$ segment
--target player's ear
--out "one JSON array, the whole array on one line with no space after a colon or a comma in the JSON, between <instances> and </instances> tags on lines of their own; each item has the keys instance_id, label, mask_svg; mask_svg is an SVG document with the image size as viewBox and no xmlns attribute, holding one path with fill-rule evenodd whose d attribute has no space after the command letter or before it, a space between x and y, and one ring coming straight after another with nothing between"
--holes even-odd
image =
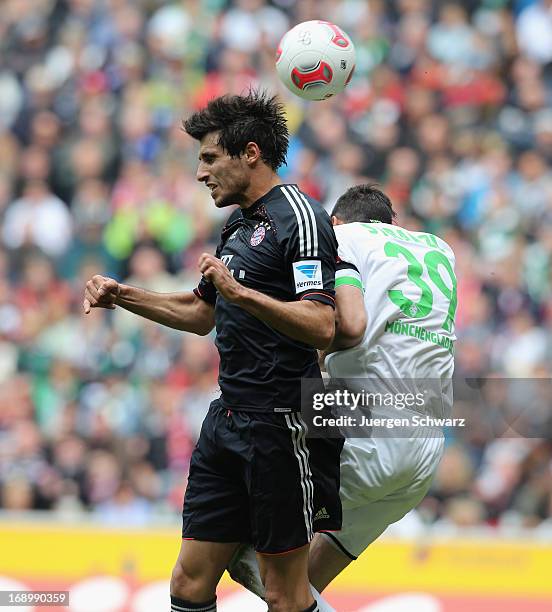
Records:
<instances>
[{"instance_id":1,"label":"player's ear","mask_svg":"<svg viewBox=\"0 0 552 612\"><path fill-rule=\"evenodd\" d=\"M245 148L244 155L245 160L250 166L261 160L261 152L259 147L257 143L253 142L248 142Z\"/></svg>"},{"instance_id":2,"label":"player's ear","mask_svg":"<svg viewBox=\"0 0 552 612\"><path fill-rule=\"evenodd\" d=\"M337 216L333 215L331 217L332 226L340 225L343 224L343 220L342 222Z\"/></svg>"}]
</instances>

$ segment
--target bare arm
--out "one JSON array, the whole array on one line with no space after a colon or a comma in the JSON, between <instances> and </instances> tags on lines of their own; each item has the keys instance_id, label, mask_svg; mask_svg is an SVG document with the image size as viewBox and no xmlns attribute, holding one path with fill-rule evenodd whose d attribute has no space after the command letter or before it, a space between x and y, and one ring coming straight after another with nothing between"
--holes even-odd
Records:
<instances>
[{"instance_id":1,"label":"bare arm","mask_svg":"<svg viewBox=\"0 0 552 612\"><path fill-rule=\"evenodd\" d=\"M202 335L208 334L214 328L214 308L191 292L179 293L158 293L125 285L120 285L120 292L115 303L129 311L148 319L172 328Z\"/></svg>"},{"instance_id":2,"label":"bare arm","mask_svg":"<svg viewBox=\"0 0 552 612\"><path fill-rule=\"evenodd\" d=\"M357 345L361 342L365 332L367 323L367 318L362 290L355 286L347 285L341 285L336 288L336 329L333 341L326 352L329 353L353 347Z\"/></svg>"},{"instance_id":3,"label":"bare arm","mask_svg":"<svg viewBox=\"0 0 552 612\"><path fill-rule=\"evenodd\" d=\"M234 302L256 317L282 333L292 338L303 342L319 349L324 349L332 340L334 328L334 312L331 306L318 302L309 300L290 302L282 302L251 289L244 288L243 294Z\"/></svg>"},{"instance_id":4,"label":"bare arm","mask_svg":"<svg viewBox=\"0 0 552 612\"><path fill-rule=\"evenodd\" d=\"M215 284L220 294L228 301L235 303L251 314L287 336L310 345L316 348L323 349L331 342L334 331L334 312L331 306L310 300L287 302L282 302L249 288L245 287L236 281L227 268L219 259L204 253L200 258L199 267L205 277Z\"/></svg>"},{"instance_id":5,"label":"bare arm","mask_svg":"<svg viewBox=\"0 0 552 612\"><path fill-rule=\"evenodd\" d=\"M192 292L180 293L158 293L118 283L113 279L97 275L87 282L83 307L86 314L93 308L98 307L112 309L118 306L143 317L169 327L202 335L209 333L214 328L214 308Z\"/></svg>"}]
</instances>

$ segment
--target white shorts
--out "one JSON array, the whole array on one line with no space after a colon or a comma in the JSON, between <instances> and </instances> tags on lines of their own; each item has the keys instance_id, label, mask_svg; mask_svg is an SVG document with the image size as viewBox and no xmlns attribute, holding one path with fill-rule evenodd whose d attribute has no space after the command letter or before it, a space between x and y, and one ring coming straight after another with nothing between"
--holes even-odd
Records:
<instances>
[{"instance_id":1,"label":"white shorts","mask_svg":"<svg viewBox=\"0 0 552 612\"><path fill-rule=\"evenodd\" d=\"M389 525L399 520L420 503L427 493L443 453L444 439L441 431L433 429L424 429L416 432L412 437L398 438L385 437L360 439L356 438L346 439L341 456L341 484L340 493L343 509L343 526L340 532L324 533L343 553L355 560L370 544L382 534Z\"/></svg>"}]
</instances>

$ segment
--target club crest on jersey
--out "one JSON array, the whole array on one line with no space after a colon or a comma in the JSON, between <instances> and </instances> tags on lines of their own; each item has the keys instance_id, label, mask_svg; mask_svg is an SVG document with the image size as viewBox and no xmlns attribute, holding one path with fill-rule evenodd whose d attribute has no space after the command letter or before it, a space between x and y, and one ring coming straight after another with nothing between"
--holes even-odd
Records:
<instances>
[{"instance_id":1,"label":"club crest on jersey","mask_svg":"<svg viewBox=\"0 0 552 612\"><path fill-rule=\"evenodd\" d=\"M255 229L250 239L250 245L254 247L258 245L262 242L265 237L266 233L266 228L262 225L261 225Z\"/></svg>"}]
</instances>

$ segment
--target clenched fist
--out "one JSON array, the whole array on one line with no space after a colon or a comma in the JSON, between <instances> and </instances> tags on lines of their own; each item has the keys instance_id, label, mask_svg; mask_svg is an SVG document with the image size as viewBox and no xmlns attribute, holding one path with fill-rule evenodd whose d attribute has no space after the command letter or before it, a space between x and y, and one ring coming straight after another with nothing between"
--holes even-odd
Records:
<instances>
[{"instance_id":1,"label":"clenched fist","mask_svg":"<svg viewBox=\"0 0 552 612\"><path fill-rule=\"evenodd\" d=\"M240 283L236 281L226 265L219 259L212 255L204 252L200 257L198 262L198 266L204 277L215 285L220 294L229 302L237 302L244 292L245 288Z\"/></svg>"},{"instance_id":2,"label":"clenched fist","mask_svg":"<svg viewBox=\"0 0 552 612\"><path fill-rule=\"evenodd\" d=\"M115 309L115 303L120 291L119 283L113 279L99 275L94 275L86 284L83 305L84 313L88 314L92 308L100 308Z\"/></svg>"}]
</instances>

